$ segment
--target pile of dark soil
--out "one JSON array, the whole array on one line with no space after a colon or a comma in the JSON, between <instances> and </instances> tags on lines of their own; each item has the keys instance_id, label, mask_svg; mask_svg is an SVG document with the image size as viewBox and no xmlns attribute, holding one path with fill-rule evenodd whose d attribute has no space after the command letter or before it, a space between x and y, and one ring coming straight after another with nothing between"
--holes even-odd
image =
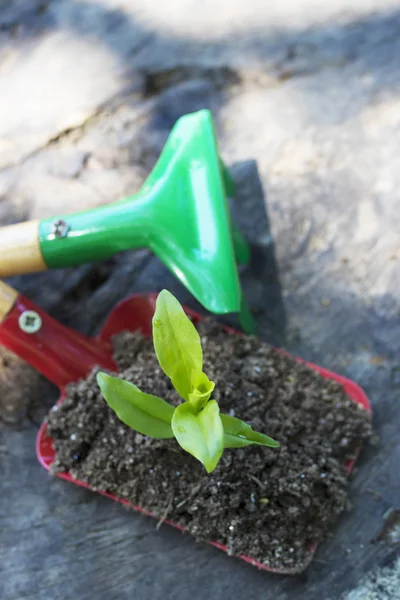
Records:
<instances>
[{"instance_id":1,"label":"pile of dark soil","mask_svg":"<svg viewBox=\"0 0 400 600\"><path fill-rule=\"evenodd\" d=\"M181 525L198 539L217 541L226 545L231 554L244 554L272 567L294 569L307 561L311 544L321 540L340 512L346 507L348 480L345 463L354 458L356 449L371 435L369 415L345 395L340 385L321 376L293 359L277 352L253 337L226 334L217 324L207 320L199 326L204 352L204 370L216 384L214 396L222 410L245 420L256 428L281 442L280 450L254 446L244 449L226 450L216 470L208 476L201 464L182 450L174 440L151 440L122 424L102 399L93 374L88 379L69 386L67 400L48 416L48 432L54 439L56 456L52 471L69 471L73 477L88 483L92 489L110 492L150 511L160 518L169 519ZM176 404L180 400L158 365L151 341L136 333L119 335L115 340L115 357L122 377L135 383L144 391L157 395Z\"/></svg>"}]
</instances>

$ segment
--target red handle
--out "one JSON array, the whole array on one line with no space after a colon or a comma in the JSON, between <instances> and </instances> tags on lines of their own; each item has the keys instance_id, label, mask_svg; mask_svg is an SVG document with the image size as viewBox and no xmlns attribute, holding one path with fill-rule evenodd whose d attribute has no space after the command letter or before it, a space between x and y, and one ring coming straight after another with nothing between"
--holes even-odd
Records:
<instances>
[{"instance_id":1,"label":"red handle","mask_svg":"<svg viewBox=\"0 0 400 600\"><path fill-rule=\"evenodd\" d=\"M116 371L117 369L112 357L111 345L96 339L87 337L62 325L26 298L19 294L12 309L0 324L0 343L12 351L39 371L51 381L60 387L86 376L96 364L102 368ZM39 323L41 327L34 333L26 332L30 329L35 330ZM33 311L38 317L26 314L26 311ZM28 322L24 326L24 319Z\"/></svg>"}]
</instances>

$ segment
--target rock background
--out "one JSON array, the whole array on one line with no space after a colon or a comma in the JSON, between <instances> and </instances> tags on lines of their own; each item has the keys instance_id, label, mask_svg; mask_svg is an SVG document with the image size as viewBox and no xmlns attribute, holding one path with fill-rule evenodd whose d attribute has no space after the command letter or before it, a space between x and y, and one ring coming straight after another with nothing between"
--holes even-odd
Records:
<instances>
[{"instance_id":1,"label":"rock background","mask_svg":"<svg viewBox=\"0 0 400 600\"><path fill-rule=\"evenodd\" d=\"M238 185L233 210L253 246L253 262L241 277L257 319L260 337L354 379L365 388L373 404L378 441L364 453L352 487L352 511L343 517L332 538L323 545L307 573L295 579L264 574L165 527L155 533L155 524L88 492L49 478L35 459L34 441L38 425L57 395L56 390L9 352L0 349L0 597L5 600L96 599L216 598L337 599L367 582L371 598L395 599L393 583L400 578L394 560L398 553L399 499L400 275L400 2L384 0L331 1L287 0L275 5L258 0L221 2L178 0L165 4L123 0L74 1L0 0L0 224L6 224L102 205L138 189L153 165L174 122L180 115L208 106L214 113L221 152ZM14 279L10 283L66 324L93 335L115 302L133 291L158 290L165 286L193 307L196 303L148 251L128 252L104 263Z\"/></svg>"}]
</instances>

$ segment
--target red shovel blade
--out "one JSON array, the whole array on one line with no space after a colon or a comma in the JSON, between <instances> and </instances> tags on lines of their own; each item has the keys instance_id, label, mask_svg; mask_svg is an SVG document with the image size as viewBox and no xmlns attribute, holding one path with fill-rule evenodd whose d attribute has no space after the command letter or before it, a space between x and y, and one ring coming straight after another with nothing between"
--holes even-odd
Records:
<instances>
[{"instance_id":1,"label":"red shovel blade","mask_svg":"<svg viewBox=\"0 0 400 600\"><path fill-rule=\"evenodd\" d=\"M61 325L21 295L13 310L0 326L0 342L18 354L59 386L61 391L60 402L65 396L65 385L87 375L94 366L99 365L104 368L115 369L111 353L111 337L123 331L141 330L145 336L150 337L152 328L151 321L155 310L156 294L140 294L134 295L119 303L111 313L97 338L88 338ZM371 406L363 390L352 381L316 365L305 362L308 366L321 374L325 378L335 380L342 385L346 393L353 401L362 405L370 413ZM36 449L38 458L43 467L48 471L55 457L52 439L47 435L45 422L43 423L37 437ZM33 336L22 332L18 326L19 316L26 310L34 310L40 314L43 324L40 332ZM309 554L301 566L294 569L274 569L246 556L240 556L241 559L261 569L283 574L293 574L303 571L311 561L316 550L316 544L309 547ZM149 516L156 517L151 512L106 492L98 492L103 495ZM58 477L89 489L88 485L71 477L68 473L57 473ZM186 312L195 323L205 318L186 307ZM226 546L216 542L209 542L214 546L227 552ZM350 473L354 466L355 460L345 465ZM165 522L181 531L182 527L170 521ZM228 333L237 334L234 330L227 328Z\"/></svg>"}]
</instances>

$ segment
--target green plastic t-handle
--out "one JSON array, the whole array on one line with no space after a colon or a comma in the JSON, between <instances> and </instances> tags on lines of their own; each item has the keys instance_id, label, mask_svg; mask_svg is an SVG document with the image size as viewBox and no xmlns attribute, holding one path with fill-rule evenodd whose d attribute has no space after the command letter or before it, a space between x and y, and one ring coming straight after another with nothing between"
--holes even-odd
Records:
<instances>
[{"instance_id":1,"label":"green plastic t-handle","mask_svg":"<svg viewBox=\"0 0 400 600\"><path fill-rule=\"evenodd\" d=\"M123 250L141 247L149 247L167 266L205 308L214 313L241 312L242 296L236 262L245 263L248 259L248 246L236 227L232 233L225 188L233 186L228 173L219 157L211 114L207 109L182 117L177 121L153 170L139 192L121 200L89 211L43 220L39 227L39 242L44 261L49 268L66 267L108 258ZM55 228L55 221L61 222L61 228Z\"/></svg>"}]
</instances>

